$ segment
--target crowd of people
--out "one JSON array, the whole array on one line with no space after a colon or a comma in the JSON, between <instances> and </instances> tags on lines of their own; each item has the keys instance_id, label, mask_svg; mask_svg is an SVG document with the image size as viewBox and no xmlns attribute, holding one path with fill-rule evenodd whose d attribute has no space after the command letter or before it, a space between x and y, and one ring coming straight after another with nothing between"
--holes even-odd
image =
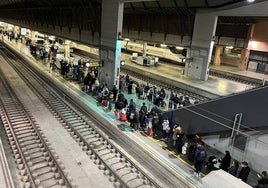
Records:
<instances>
[{"instance_id":1,"label":"crowd of people","mask_svg":"<svg viewBox=\"0 0 268 188\"><path fill-rule=\"evenodd\" d=\"M135 82L128 74L124 75L120 75L119 89L122 90L126 90L128 94L131 94L136 93L138 99L146 99L150 102L151 102L158 107L161 107L167 109L174 109L190 105L193 103L197 103L196 101L192 102L188 96L184 96L180 93L174 93L174 91L167 91L163 88L157 88L156 86L152 85L150 86L147 82L146 84L140 83Z\"/></svg>"}]
</instances>

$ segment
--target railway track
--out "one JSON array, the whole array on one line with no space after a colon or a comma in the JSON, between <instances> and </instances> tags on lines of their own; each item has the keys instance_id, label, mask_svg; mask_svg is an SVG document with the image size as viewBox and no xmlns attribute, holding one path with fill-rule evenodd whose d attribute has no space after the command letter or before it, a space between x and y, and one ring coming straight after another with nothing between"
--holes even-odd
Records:
<instances>
[{"instance_id":1,"label":"railway track","mask_svg":"<svg viewBox=\"0 0 268 188\"><path fill-rule=\"evenodd\" d=\"M256 87L259 87L263 85L262 81L254 78L251 78L243 76L230 73L216 70L214 70L213 69L209 71L209 75L211 76L215 76L216 77L225 79L237 82L249 85Z\"/></svg>"},{"instance_id":2,"label":"railway track","mask_svg":"<svg viewBox=\"0 0 268 188\"><path fill-rule=\"evenodd\" d=\"M55 116L62 124L70 134L77 142L81 147L84 152L86 152L90 159L108 176L110 181L114 184L115 187L138 187L143 188L156 187L160 187L156 181L143 171L125 154L111 141L109 137L102 132L92 120L87 117L65 100L65 98L59 95L33 72L29 68L22 66L23 63L18 64L11 61L10 59L15 59L13 54L7 51L6 52L9 58L7 60L9 63L17 72L28 85L44 102ZM26 127L25 126L32 123L27 122L31 120L26 120L22 114L16 114L17 119L16 122L20 120L27 125L16 125L16 129L26 135L32 136L28 139L22 140L23 146L30 149L35 145L44 147L44 145L36 141L36 133L32 133L34 128ZM40 181L33 178L39 173L32 173L35 175L30 175L31 185ZM46 160L47 156L44 156L38 153L37 157L42 157ZM25 158L24 161L32 161L32 157ZM22 144L18 144L15 148L22 151L24 149L18 149ZM55 163L47 162L47 164L51 165ZM4 102L2 106L6 106ZM7 130L9 135L10 130ZM14 107L18 105L13 104ZM18 110L19 113L22 110ZM38 150L37 148L32 150ZM5 122L7 121L5 117Z\"/></svg>"},{"instance_id":3,"label":"railway track","mask_svg":"<svg viewBox=\"0 0 268 188\"><path fill-rule=\"evenodd\" d=\"M0 114L14 156L21 179L22 186L28 188L32 187L55 188L67 188L71 186L68 180L65 176L56 158L51 151L48 145L48 141L46 140L38 126L35 124L34 120L29 113L20 102L14 93L11 89L6 83L3 83L4 78L1 75L1 87Z\"/></svg>"}]
</instances>

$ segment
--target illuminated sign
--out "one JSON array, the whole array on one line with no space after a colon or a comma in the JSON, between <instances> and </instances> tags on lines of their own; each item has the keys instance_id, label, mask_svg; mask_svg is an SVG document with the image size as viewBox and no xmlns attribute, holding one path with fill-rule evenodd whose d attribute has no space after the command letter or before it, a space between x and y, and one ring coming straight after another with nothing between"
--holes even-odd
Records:
<instances>
[{"instance_id":1,"label":"illuminated sign","mask_svg":"<svg viewBox=\"0 0 268 188\"><path fill-rule=\"evenodd\" d=\"M20 29L21 35L26 35L26 28L22 28Z\"/></svg>"},{"instance_id":2,"label":"illuminated sign","mask_svg":"<svg viewBox=\"0 0 268 188\"><path fill-rule=\"evenodd\" d=\"M92 61L91 63L90 61L89 67L99 67L100 65L101 64L97 61Z\"/></svg>"}]
</instances>

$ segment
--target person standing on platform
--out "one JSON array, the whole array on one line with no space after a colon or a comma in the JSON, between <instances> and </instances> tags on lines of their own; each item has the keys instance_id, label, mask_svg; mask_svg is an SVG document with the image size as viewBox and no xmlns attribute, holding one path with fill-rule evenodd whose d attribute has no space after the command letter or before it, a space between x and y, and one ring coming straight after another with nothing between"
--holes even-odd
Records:
<instances>
[{"instance_id":1,"label":"person standing on platform","mask_svg":"<svg viewBox=\"0 0 268 188\"><path fill-rule=\"evenodd\" d=\"M133 123L133 127L135 131L139 130L139 116L137 112L138 111L135 111L133 117L132 121Z\"/></svg>"},{"instance_id":2,"label":"person standing on platform","mask_svg":"<svg viewBox=\"0 0 268 188\"><path fill-rule=\"evenodd\" d=\"M221 169L227 172L229 167L230 167L231 157L230 152L229 151L225 151L225 155L222 159L218 160L221 162L220 169Z\"/></svg>"},{"instance_id":3,"label":"person standing on platform","mask_svg":"<svg viewBox=\"0 0 268 188\"><path fill-rule=\"evenodd\" d=\"M154 136L157 136L156 132L157 133L158 133L158 129L159 129L158 125L159 121L159 116L155 109L153 107L151 110L151 113L153 117L152 125L153 133Z\"/></svg>"},{"instance_id":4,"label":"person standing on platform","mask_svg":"<svg viewBox=\"0 0 268 188\"><path fill-rule=\"evenodd\" d=\"M239 166L239 162L236 160L234 160L232 164L228 169L228 173L229 173L234 176L236 177L237 175L238 170Z\"/></svg>"},{"instance_id":5,"label":"person standing on platform","mask_svg":"<svg viewBox=\"0 0 268 188\"><path fill-rule=\"evenodd\" d=\"M113 101L115 102L117 97L118 91L117 87L115 86L117 85L114 85L112 90L113 96Z\"/></svg>"},{"instance_id":6,"label":"person standing on platform","mask_svg":"<svg viewBox=\"0 0 268 188\"><path fill-rule=\"evenodd\" d=\"M88 74L84 79L84 91L87 92L89 91L89 86L90 78Z\"/></svg>"},{"instance_id":7,"label":"person standing on platform","mask_svg":"<svg viewBox=\"0 0 268 188\"><path fill-rule=\"evenodd\" d=\"M136 112L137 111L133 109L133 110L129 112L130 114L129 115L130 127L133 128L134 128L134 116ZM130 103L131 103L131 102L130 101Z\"/></svg>"},{"instance_id":8,"label":"person standing on platform","mask_svg":"<svg viewBox=\"0 0 268 188\"><path fill-rule=\"evenodd\" d=\"M149 92L150 88L148 82L145 87L144 85L143 98L143 99L147 99Z\"/></svg>"},{"instance_id":9,"label":"person standing on platform","mask_svg":"<svg viewBox=\"0 0 268 188\"><path fill-rule=\"evenodd\" d=\"M177 139L178 147L178 155L182 154L182 149L185 144L185 143L187 139L185 133L181 130L178 136L178 141Z\"/></svg>"},{"instance_id":10,"label":"person standing on platform","mask_svg":"<svg viewBox=\"0 0 268 188\"><path fill-rule=\"evenodd\" d=\"M173 102L174 104L173 109L177 109L179 104L179 98L177 94L175 94L175 96L173 98Z\"/></svg>"},{"instance_id":11,"label":"person standing on platform","mask_svg":"<svg viewBox=\"0 0 268 188\"><path fill-rule=\"evenodd\" d=\"M127 82L128 94L132 94L133 81L131 80L129 80L128 84Z\"/></svg>"},{"instance_id":12,"label":"person standing on platform","mask_svg":"<svg viewBox=\"0 0 268 188\"><path fill-rule=\"evenodd\" d=\"M173 133L172 137L173 143L173 147L176 147L178 138L178 136L180 133L182 129L181 128L178 124L175 124L173 128Z\"/></svg>"},{"instance_id":13,"label":"person standing on platform","mask_svg":"<svg viewBox=\"0 0 268 188\"><path fill-rule=\"evenodd\" d=\"M140 127L143 129L145 129L146 124L145 120L147 112L147 107L144 101L140 109L139 114L139 119Z\"/></svg>"},{"instance_id":14,"label":"person standing on platform","mask_svg":"<svg viewBox=\"0 0 268 188\"><path fill-rule=\"evenodd\" d=\"M148 136L153 136L153 132L152 125L153 117L151 113L150 112L146 118L146 130L147 128L146 132Z\"/></svg>"},{"instance_id":15,"label":"person standing on platform","mask_svg":"<svg viewBox=\"0 0 268 188\"><path fill-rule=\"evenodd\" d=\"M170 131L170 127L168 117L165 117L162 123L163 137L164 140L166 140Z\"/></svg>"},{"instance_id":16,"label":"person standing on platform","mask_svg":"<svg viewBox=\"0 0 268 188\"><path fill-rule=\"evenodd\" d=\"M196 133L194 139L194 145L196 149L197 147L197 145L202 143L202 138L200 134L198 133Z\"/></svg>"},{"instance_id":17,"label":"person standing on platform","mask_svg":"<svg viewBox=\"0 0 268 188\"><path fill-rule=\"evenodd\" d=\"M130 82L130 78L128 74L125 76L126 85L127 84Z\"/></svg>"},{"instance_id":18,"label":"person standing on platform","mask_svg":"<svg viewBox=\"0 0 268 188\"><path fill-rule=\"evenodd\" d=\"M203 162L204 164L205 162L207 157L207 153L205 149L204 144L203 146L200 142L197 146L195 153L194 160L195 171L194 174L198 177L200 177L201 170Z\"/></svg>"},{"instance_id":19,"label":"person standing on platform","mask_svg":"<svg viewBox=\"0 0 268 188\"><path fill-rule=\"evenodd\" d=\"M245 161L241 163L241 168L238 174L238 178L242 180L242 181L246 183L247 181L248 176L250 172L250 169L247 162L246 163Z\"/></svg>"},{"instance_id":20,"label":"person standing on platform","mask_svg":"<svg viewBox=\"0 0 268 188\"><path fill-rule=\"evenodd\" d=\"M130 114L132 111L136 111L136 103L132 100L134 99L130 99L130 102L128 108Z\"/></svg>"}]
</instances>

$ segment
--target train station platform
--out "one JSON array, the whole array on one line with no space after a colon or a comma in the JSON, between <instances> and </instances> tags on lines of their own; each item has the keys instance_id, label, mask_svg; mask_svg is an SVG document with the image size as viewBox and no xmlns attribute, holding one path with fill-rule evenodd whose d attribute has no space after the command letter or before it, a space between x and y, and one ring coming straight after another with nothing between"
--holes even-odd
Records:
<instances>
[{"instance_id":1,"label":"train station platform","mask_svg":"<svg viewBox=\"0 0 268 188\"><path fill-rule=\"evenodd\" d=\"M182 88L196 93L203 93L209 98L215 98L245 91L254 88L254 86L248 84L236 82L236 81L224 79L217 77L213 76L209 76L208 80L204 81L187 77L183 74L184 68L178 65L168 64L164 63L160 63L159 66L153 67L155 66L146 67L148 66L142 66L135 63L131 62L131 56L127 54L122 54L122 58L126 62L122 69L130 70L134 71L135 70L141 73L152 76L155 75L155 78L159 77L159 79L172 80L170 81L180 83ZM211 69L220 70L222 71L254 78L256 77L262 80L268 80L268 75L259 74L248 71L240 71L236 68L225 66L211 66Z\"/></svg>"},{"instance_id":2,"label":"train station platform","mask_svg":"<svg viewBox=\"0 0 268 188\"><path fill-rule=\"evenodd\" d=\"M187 159L187 154L177 155L176 148L170 147L169 142L159 139L152 137L147 136L143 131L134 131L130 128L128 123L124 123L126 127L123 131L131 140L151 152L154 157L161 162L168 166L174 173L178 173L187 179L188 179L197 183L198 187L202 187L202 178L197 177L193 174L194 170L193 163ZM82 100L86 101L85 104L92 107L101 114L102 114L103 118L110 120L114 126L118 126L123 123L116 118L113 110L109 111L105 108L101 106L96 106L96 101L90 94L86 94L81 91L82 85L70 79L63 78L59 73L55 72L50 73L48 70L48 65L40 61L36 61L33 57L29 57L29 59L34 65L39 67L45 74L49 75L53 79L57 80L58 83L64 85L81 97ZM213 81L208 81L209 83L205 83L201 81L193 80L194 83L191 82L191 79L183 78L183 76L179 75L180 80L190 85L202 85L201 88L206 89L212 92L215 92L220 95L227 95L232 93L237 92L243 91L249 87L245 84L241 84L228 81L221 83L220 79L214 78L208 79ZM166 77L170 77L172 79L178 79L176 73L176 68L170 67L160 65L160 66L156 68L162 67L165 72L161 72L161 74L166 74ZM128 94L123 90L124 95L127 97L128 101L132 98L135 100L138 107L145 101L137 98L135 94ZM218 159L224 155L221 153L216 151L212 148L207 147L208 155L215 155ZM251 173L248 183L253 186L256 185L256 173ZM139 68L145 69L147 68L127 62L127 65ZM18 51L20 49L17 44L8 44ZM145 100L147 106L151 107L153 104ZM172 69L174 76L169 75ZM159 69L155 71L157 75L159 70ZM231 87L230 89L226 88L229 86ZM155 70L149 69L153 72ZM206 172L204 169L204 174Z\"/></svg>"}]
</instances>

